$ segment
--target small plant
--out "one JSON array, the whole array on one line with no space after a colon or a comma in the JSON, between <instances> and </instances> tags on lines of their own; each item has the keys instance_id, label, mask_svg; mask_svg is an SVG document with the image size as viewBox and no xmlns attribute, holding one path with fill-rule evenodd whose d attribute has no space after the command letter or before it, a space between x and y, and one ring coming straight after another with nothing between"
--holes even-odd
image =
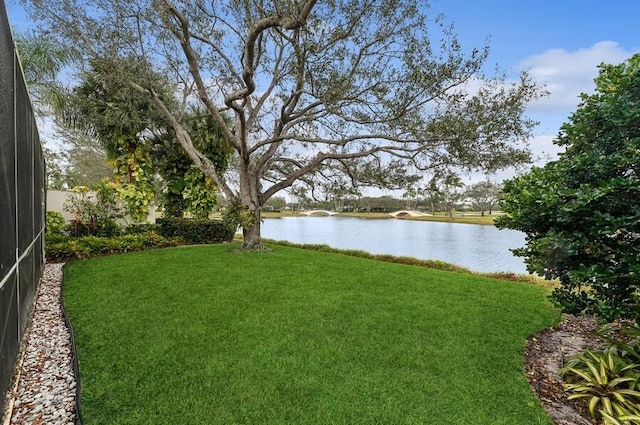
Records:
<instances>
[{"instance_id":1,"label":"small plant","mask_svg":"<svg viewBox=\"0 0 640 425\"><path fill-rule=\"evenodd\" d=\"M640 391L636 390L640 375L640 364L624 356L624 352L620 352L617 347L612 346L602 351L587 351L577 355L571 359L565 368L561 371L561 375L565 381L565 388L570 394L568 400L588 398L588 411L594 420L600 420L604 425L631 424L640 424Z\"/></svg>"},{"instance_id":2,"label":"small plant","mask_svg":"<svg viewBox=\"0 0 640 425\"><path fill-rule=\"evenodd\" d=\"M250 229L254 227L256 222L256 215L243 204L239 198L232 198L223 213L223 221L228 227L235 230L239 227L246 229Z\"/></svg>"},{"instance_id":3,"label":"small plant","mask_svg":"<svg viewBox=\"0 0 640 425\"><path fill-rule=\"evenodd\" d=\"M62 214L58 212L52 211L46 211L46 237L59 237L64 236L64 230L66 222Z\"/></svg>"},{"instance_id":4,"label":"small plant","mask_svg":"<svg viewBox=\"0 0 640 425\"><path fill-rule=\"evenodd\" d=\"M71 235L75 237L91 235L98 236L115 236L121 233L120 227L116 221L124 216L122 209L118 205L117 192L115 188L107 183L101 182L94 187L95 194L90 193L90 189L85 186L79 186L75 187L71 190L72 194L69 199L64 205L64 210L72 214L74 218L70 222L68 228Z\"/></svg>"}]
</instances>

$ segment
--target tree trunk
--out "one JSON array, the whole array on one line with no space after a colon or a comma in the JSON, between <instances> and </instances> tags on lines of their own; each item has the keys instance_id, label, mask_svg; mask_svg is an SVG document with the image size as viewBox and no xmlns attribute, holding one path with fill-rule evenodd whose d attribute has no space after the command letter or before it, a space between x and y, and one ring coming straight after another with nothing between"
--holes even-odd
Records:
<instances>
[{"instance_id":1,"label":"tree trunk","mask_svg":"<svg viewBox=\"0 0 640 425\"><path fill-rule=\"evenodd\" d=\"M244 210L239 213L244 215L240 222L243 228L243 250L262 250L263 248L261 237L261 213L263 205L266 200L260 200L260 185L251 171L250 162L248 158L242 158L239 167L239 182L240 190L239 197Z\"/></svg>"},{"instance_id":2,"label":"tree trunk","mask_svg":"<svg viewBox=\"0 0 640 425\"><path fill-rule=\"evenodd\" d=\"M259 211L256 214L256 220L252 228L243 228L243 250L259 250L263 249L261 237L261 215Z\"/></svg>"}]
</instances>

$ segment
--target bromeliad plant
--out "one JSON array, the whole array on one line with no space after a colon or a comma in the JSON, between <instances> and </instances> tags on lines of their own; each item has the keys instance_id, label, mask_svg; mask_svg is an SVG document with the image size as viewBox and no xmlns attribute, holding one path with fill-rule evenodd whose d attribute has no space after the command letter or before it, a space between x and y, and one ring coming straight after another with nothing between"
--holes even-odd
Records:
<instances>
[{"instance_id":1,"label":"bromeliad plant","mask_svg":"<svg viewBox=\"0 0 640 425\"><path fill-rule=\"evenodd\" d=\"M619 425L640 424L640 393L639 389L640 365L635 359L625 356L625 352L620 350L614 345L602 351L587 351L572 358L560 373L565 381L565 390L571 393L567 399L588 399L588 410L593 419L605 425Z\"/></svg>"},{"instance_id":2,"label":"bromeliad plant","mask_svg":"<svg viewBox=\"0 0 640 425\"><path fill-rule=\"evenodd\" d=\"M636 415L624 415L617 418L608 414L605 412L601 412L603 420L606 425L621 425L636 424L640 423L640 416Z\"/></svg>"}]
</instances>

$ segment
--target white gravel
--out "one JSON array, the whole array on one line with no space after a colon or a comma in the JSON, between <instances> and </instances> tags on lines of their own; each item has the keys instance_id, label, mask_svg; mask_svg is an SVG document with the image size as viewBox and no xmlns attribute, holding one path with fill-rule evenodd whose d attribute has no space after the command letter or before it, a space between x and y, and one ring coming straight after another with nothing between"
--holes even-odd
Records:
<instances>
[{"instance_id":1,"label":"white gravel","mask_svg":"<svg viewBox=\"0 0 640 425\"><path fill-rule=\"evenodd\" d=\"M13 408L10 425L36 424L59 425L73 425L75 421L75 406L76 384L74 375L70 333L65 325L61 309L60 292L63 275L62 264L46 264L36 300L31 324L27 332L27 340L16 391L13 395Z\"/></svg>"}]
</instances>

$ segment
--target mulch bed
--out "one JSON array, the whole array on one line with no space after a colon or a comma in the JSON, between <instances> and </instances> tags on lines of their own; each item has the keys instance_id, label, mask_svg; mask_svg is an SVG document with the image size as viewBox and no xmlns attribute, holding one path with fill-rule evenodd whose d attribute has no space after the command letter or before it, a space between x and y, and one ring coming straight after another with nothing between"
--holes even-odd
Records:
<instances>
[{"instance_id":1,"label":"mulch bed","mask_svg":"<svg viewBox=\"0 0 640 425\"><path fill-rule=\"evenodd\" d=\"M532 389L553 421L555 425L593 425L585 405L576 401L567 401L567 394L563 388L559 373L560 369L564 366L569 357L585 350L595 348L602 348L604 341L592 334L599 328L593 317L586 317L566 316L561 323L554 327L546 329L530 338L526 343L525 352L525 372Z\"/></svg>"}]
</instances>

